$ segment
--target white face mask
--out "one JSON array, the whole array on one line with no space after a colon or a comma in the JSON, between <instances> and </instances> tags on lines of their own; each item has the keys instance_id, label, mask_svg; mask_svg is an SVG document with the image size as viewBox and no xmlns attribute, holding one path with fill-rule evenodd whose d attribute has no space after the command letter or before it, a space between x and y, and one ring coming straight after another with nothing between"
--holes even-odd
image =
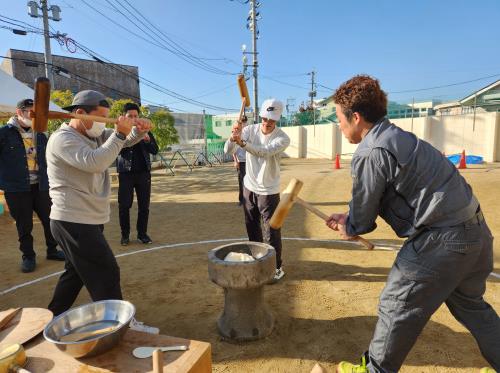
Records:
<instances>
[{"instance_id":1,"label":"white face mask","mask_svg":"<svg viewBox=\"0 0 500 373\"><path fill-rule=\"evenodd\" d=\"M92 138L96 138L102 135L103 132L106 124L101 122L93 122L93 124L92 128L88 129L86 129L86 133L88 137Z\"/></svg>"},{"instance_id":2,"label":"white face mask","mask_svg":"<svg viewBox=\"0 0 500 373\"><path fill-rule=\"evenodd\" d=\"M27 127L32 127L32 120L29 118L27 118L23 117L22 121L26 128Z\"/></svg>"}]
</instances>

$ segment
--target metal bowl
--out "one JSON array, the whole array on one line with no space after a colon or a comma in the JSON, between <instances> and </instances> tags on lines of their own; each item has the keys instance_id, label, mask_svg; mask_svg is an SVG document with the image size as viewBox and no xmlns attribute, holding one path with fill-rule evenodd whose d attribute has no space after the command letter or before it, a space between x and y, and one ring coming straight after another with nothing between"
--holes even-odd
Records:
<instances>
[{"instance_id":1,"label":"metal bowl","mask_svg":"<svg viewBox=\"0 0 500 373\"><path fill-rule=\"evenodd\" d=\"M135 314L135 306L129 302L121 300L105 300L83 305L69 310L53 319L45 328L43 333L46 340L56 345L59 349L76 358L96 356L109 350L118 344L128 328L128 325ZM63 342L59 339L68 334L92 331L110 327L115 325L116 329L106 334L103 334L76 342Z\"/></svg>"}]
</instances>

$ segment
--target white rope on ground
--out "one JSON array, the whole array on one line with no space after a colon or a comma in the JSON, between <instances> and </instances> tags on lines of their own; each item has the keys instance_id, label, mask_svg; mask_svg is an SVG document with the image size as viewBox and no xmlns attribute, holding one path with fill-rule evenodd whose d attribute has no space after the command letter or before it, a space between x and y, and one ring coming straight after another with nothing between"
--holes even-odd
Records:
<instances>
[{"instance_id":1,"label":"white rope on ground","mask_svg":"<svg viewBox=\"0 0 500 373\"><path fill-rule=\"evenodd\" d=\"M171 244L164 245L143 249L125 253L119 254L114 257L118 258L138 254L170 248L217 243L236 241L247 241L247 236L242 238L233 238L213 240L209 240L190 242ZM4 290L0 291L0 296L2 296L24 287L32 285L45 280L62 274L65 271L58 271L24 283L19 284ZM361 247L361 245L355 241L348 241L337 239L322 239L298 237L284 237L283 240L296 241L309 241L331 243L339 243ZM397 245L391 245L381 246L376 244L376 241L373 241L376 250L391 251L398 251L401 247ZM490 276L500 279L500 275L492 272Z\"/></svg>"}]
</instances>

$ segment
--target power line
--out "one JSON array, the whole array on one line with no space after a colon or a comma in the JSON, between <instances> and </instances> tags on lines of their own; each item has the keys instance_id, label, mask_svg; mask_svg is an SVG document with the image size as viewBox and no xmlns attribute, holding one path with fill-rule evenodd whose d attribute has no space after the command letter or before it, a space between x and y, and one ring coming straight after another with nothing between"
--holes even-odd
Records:
<instances>
[{"instance_id":1,"label":"power line","mask_svg":"<svg viewBox=\"0 0 500 373\"><path fill-rule=\"evenodd\" d=\"M195 56L170 37L169 35L157 26L147 18L136 8L128 0L124 0L134 12L132 12L125 7L124 8L130 14L137 19L137 14L146 22L145 25L147 28L151 30L150 25L157 31L152 30L152 32L158 32L162 35L168 40L167 42L171 43L189 56L195 59L200 60L221 60L230 61L226 58L207 58ZM116 0L114 0L118 3L120 3Z\"/></svg>"},{"instance_id":2,"label":"power line","mask_svg":"<svg viewBox=\"0 0 500 373\"><path fill-rule=\"evenodd\" d=\"M92 80L82 76L59 65L52 63L50 65L53 67L57 75L72 79L89 84L97 88L104 88L113 91L123 98L130 98L134 99L138 102L143 101L148 102L154 105L161 106L165 106L163 105L146 99L142 99L139 97L134 95L117 89L109 86L105 84ZM20 61L36 64L48 65L46 62L31 59L14 57L0 56L2 58L11 60ZM179 109L171 108L175 110ZM62 72L64 74L59 74ZM69 74L69 77L66 75Z\"/></svg>"},{"instance_id":3,"label":"power line","mask_svg":"<svg viewBox=\"0 0 500 373\"><path fill-rule=\"evenodd\" d=\"M281 81L276 79L269 76L263 75L261 73L261 77L265 79L273 81L280 84L303 90L307 90L309 89L308 87L300 86L293 84Z\"/></svg>"},{"instance_id":4,"label":"power line","mask_svg":"<svg viewBox=\"0 0 500 373\"><path fill-rule=\"evenodd\" d=\"M133 77L135 79L139 78L140 82L153 89L183 102L203 108L207 108L216 111L230 112L237 111L237 109L226 108L206 103L193 99L161 86L154 82L141 76L137 76L133 73L119 65L114 64L110 61L77 41L74 41L75 45L83 52L96 61L101 63L108 68L121 71L121 72ZM51 34L52 38L59 34Z\"/></svg>"},{"instance_id":5,"label":"power line","mask_svg":"<svg viewBox=\"0 0 500 373\"><path fill-rule=\"evenodd\" d=\"M444 85L425 88L421 88L417 89L409 90L398 91L388 92L390 94L394 94L407 93L425 91L443 88L449 87L466 84L474 82L491 78L500 76L500 74L493 74L495 75L491 75L478 78L466 81L465 81L454 83Z\"/></svg>"},{"instance_id":6,"label":"power line","mask_svg":"<svg viewBox=\"0 0 500 373\"><path fill-rule=\"evenodd\" d=\"M157 31L152 30L148 24L151 21L147 20L142 26L138 24L144 23L138 19L136 15L125 7L123 9L130 13L136 21L133 20L117 7L111 1L107 0L105 1L111 6L127 20L142 32L146 37L143 36L125 27L94 7L85 0L80 0L86 5L117 26L131 34L161 49L164 49L194 66L212 73L222 75L236 75L236 73L228 72L208 64L206 62L198 60L191 54L184 49L184 51L179 48L178 43L177 46L167 40L162 36L160 41L158 38ZM145 28L151 30L146 32Z\"/></svg>"}]
</instances>

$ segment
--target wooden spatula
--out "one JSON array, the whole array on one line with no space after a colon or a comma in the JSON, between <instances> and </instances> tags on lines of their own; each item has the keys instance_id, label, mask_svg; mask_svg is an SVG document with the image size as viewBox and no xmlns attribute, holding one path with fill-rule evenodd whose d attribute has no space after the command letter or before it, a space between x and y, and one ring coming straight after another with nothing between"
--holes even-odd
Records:
<instances>
[{"instance_id":1,"label":"wooden spatula","mask_svg":"<svg viewBox=\"0 0 500 373\"><path fill-rule=\"evenodd\" d=\"M18 313L21 309L22 308L14 308L6 311L5 311L3 316L0 320L0 330L2 330Z\"/></svg>"},{"instance_id":2,"label":"wooden spatula","mask_svg":"<svg viewBox=\"0 0 500 373\"><path fill-rule=\"evenodd\" d=\"M64 342L75 342L92 337L103 334L106 334L111 332L117 329L116 325L111 327L109 327L92 331L76 333L72 333L62 336L59 340L59 341Z\"/></svg>"}]
</instances>

